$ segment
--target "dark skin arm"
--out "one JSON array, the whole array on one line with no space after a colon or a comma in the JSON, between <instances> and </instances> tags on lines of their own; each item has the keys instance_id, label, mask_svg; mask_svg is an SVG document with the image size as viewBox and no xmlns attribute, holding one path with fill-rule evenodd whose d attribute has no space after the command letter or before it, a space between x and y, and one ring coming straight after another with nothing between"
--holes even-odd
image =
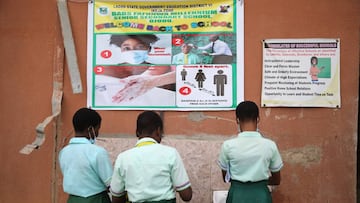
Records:
<instances>
[{"instance_id":1,"label":"dark skin arm","mask_svg":"<svg viewBox=\"0 0 360 203\"><path fill-rule=\"evenodd\" d=\"M178 191L180 196L183 201L187 202L191 200L192 198L192 190L191 186L181 191Z\"/></svg>"},{"instance_id":2,"label":"dark skin arm","mask_svg":"<svg viewBox=\"0 0 360 203\"><path fill-rule=\"evenodd\" d=\"M222 169L222 173L223 181L226 182L225 179L225 178L227 171L223 170Z\"/></svg>"},{"instance_id":3,"label":"dark skin arm","mask_svg":"<svg viewBox=\"0 0 360 203\"><path fill-rule=\"evenodd\" d=\"M279 185L281 181L281 178L280 171L276 172L271 172L271 178L270 176L269 181L268 185Z\"/></svg>"},{"instance_id":4,"label":"dark skin arm","mask_svg":"<svg viewBox=\"0 0 360 203\"><path fill-rule=\"evenodd\" d=\"M122 195L124 196L116 197L112 196L112 203L126 203L126 195Z\"/></svg>"}]
</instances>

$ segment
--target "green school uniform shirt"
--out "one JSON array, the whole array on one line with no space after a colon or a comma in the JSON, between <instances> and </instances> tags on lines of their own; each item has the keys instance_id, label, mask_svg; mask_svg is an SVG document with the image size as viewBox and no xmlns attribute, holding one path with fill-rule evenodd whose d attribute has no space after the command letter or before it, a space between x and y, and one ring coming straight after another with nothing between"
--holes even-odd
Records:
<instances>
[{"instance_id":1,"label":"green school uniform shirt","mask_svg":"<svg viewBox=\"0 0 360 203\"><path fill-rule=\"evenodd\" d=\"M82 197L88 197L102 192L106 190L110 183L113 170L113 167L107 151L103 148L94 144L91 144L88 139L81 137L75 137L70 140L69 144L60 151L59 158L60 167L63 174L63 188L66 193Z\"/></svg>"},{"instance_id":2,"label":"green school uniform shirt","mask_svg":"<svg viewBox=\"0 0 360 203\"><path fill-rule=\"evenodd\" d=\"M282 168L283 164L280 154L276 145L272 140L265 138L259 133L255 131L245 131L247 132L242 132L235 138L225 141L222 146L219 156L218 163L221 169L225 171L230 171L230 179L245 182L255 182L269 179L270 172L277 172Z\"/></svg>"}]
</instances>

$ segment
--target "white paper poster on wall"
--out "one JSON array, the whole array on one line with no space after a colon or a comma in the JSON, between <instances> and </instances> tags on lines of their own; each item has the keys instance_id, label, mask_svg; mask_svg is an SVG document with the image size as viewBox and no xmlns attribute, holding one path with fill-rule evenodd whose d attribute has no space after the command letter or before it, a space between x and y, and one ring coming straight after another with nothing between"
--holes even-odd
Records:
<instances>
[{"instance_id":1,"label":"white paper poster on wall","mask_svg":"<svg viewBox=\"0 0 360 203\"><path fill-rule=\"evenodd\" d=\"M233 110L243 98L244 86L244 69L243 65L244 59L243 43L244 25L243 16L244 12L242 2L235 0L203 0L193 1L165 0L137 1L133 0L121 1L96 0L89 3L88 22L87 98L87 106L100 110L136 110L140 109L159 110Z\"/></svg>"},{"instance_id":2,"label":"white paper poster on wall","mask_svg":"<svg viewBox=\"0 0 360 203\"><path fill-rule=\"evenodd\" d=\"M321 107L340 108L341 104L340 93L340 43L339 39L268 39L263 41L263 65L262 86L261 105L264 107Z\"/></svg>"}]
</instances>

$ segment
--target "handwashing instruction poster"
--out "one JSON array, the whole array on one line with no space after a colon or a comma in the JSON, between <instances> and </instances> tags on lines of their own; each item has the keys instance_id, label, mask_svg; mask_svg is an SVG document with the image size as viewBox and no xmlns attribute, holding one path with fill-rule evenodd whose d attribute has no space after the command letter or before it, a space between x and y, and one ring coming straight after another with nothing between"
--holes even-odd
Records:
<instances>
[{"instance_id":1,"label":"handwashing instruction poster","mask_svg":"<svg viewBox=\"0 0 360 203\"><path fill-rule=\"evenodd\" d=\"M87 105L93 109L110 110L137 110L141 109L186 111L191 110L232 110L243 99L244 83L244 44L243 40L244 26L244 11L242 1L232 0L166 1L99 1L89 2L88 23Z\"/></svg>"},{"instance_id":2,"label":"handwashing instruction poster","mask_svg":"<svg viewBox=\"0 0 360 203\"><path fill-rule=\"evenodd\" d=\"M287 107L321 107L340 108L341 104L340 89L340 43L339 39L270 39L263 41L263 65L261 105L264 107L274 107L278 106Z\"/></svg>"}]
</instances>

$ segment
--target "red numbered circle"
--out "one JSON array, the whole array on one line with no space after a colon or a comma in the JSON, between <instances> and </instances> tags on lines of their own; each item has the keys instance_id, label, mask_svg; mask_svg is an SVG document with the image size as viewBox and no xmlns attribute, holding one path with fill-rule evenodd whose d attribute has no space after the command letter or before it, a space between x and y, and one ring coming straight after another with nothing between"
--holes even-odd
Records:
<instances>
[{"instance_id":1,"label":"red numbered circle","mask_svg":"<svg viewBox=\"0 0 360 203\"><path fill-rule=\"evenodd\" d=\"M100 74L103 73L104 69L103 66L96 66L94 69L94 71L96 74Z\"/></svg>"},{"instance_id":2,"label":"red numbered circle","mask_svg":"<svg viewBox=\"0 0 360 203\"><path fill-rule=\"evenodd\" d=\"M109 50L104 50L102 51L101 51L100 55L102 56L100 57L106 58L110 58L112 56L112 52Z\"/></svg>"},{"instance_id":3,"label":"red numbered circle","mask_svg":"<svg viewBox=\"0 0 360 203\"><path fill-rule=\"evenodd\" d=\"M183 87L182 86L179 90L179 93L182 95L189 95L191 92L191 88L190 88L186 86Z\"/></svg>"},{"instance_id":4,"label":"red numbered circle","mask_svg":"<svg viewBox=\"0 0 360 203\"><path fill-rule=\"evenodd\" d=\"M183 44L184 42L185 41L181 38L173 38L172 40L172 44L175 46L179 46Z\"/></svg>"}]
</instances>

